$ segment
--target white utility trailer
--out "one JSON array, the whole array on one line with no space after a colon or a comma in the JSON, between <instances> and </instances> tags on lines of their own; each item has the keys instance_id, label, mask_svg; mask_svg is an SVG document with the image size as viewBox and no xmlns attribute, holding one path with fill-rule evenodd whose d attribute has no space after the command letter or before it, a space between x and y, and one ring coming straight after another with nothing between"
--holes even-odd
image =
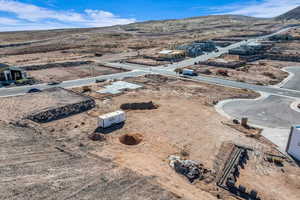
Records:
<instances>
[{"instance_id":1,"label":"white utility trailer","mask_svg":"<svg viewBox=\"0 0 300 200\"><path fill-rule=\"evenodd\" d=\"M300 161L300 126L295 126L291 128L291 130L288 142L286 152L287 150L287 153L297 160Z\"/></svg>"},{"instance_id":2,"label":"white utility trailer","mask_svg":"<svg viewBox=\"0 0 300 200\"><path fill-rule=\"evenodd\" d=\"M98 117L98 127L103 128L107 128L116 124L119 124L125 122L126 118L125 112L121 110L119 110L114 112L113 112L102 115Z\"/></svg>"},{"instance_id":3,"label":"white utility trailer","mask_svg":"<svg viewBox=\"0 0 300 200\"><path fill-rule=\"evenodd\" d=\"M195 76L196 74L194 70L188 69L183 69L182 71L182 75L184 75Z\"/></svg>"}]
</instances>

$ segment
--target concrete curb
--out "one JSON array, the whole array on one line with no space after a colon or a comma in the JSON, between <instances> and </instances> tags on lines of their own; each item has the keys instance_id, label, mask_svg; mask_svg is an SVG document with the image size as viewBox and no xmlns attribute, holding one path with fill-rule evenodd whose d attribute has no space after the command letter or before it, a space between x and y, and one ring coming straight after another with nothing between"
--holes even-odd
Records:
<instances>
[{"instance_id":1,"label":"concrete curb","mask_svg":"<svg viewBox=\"0 0 300 200\"><path fill-rule=\"evenodd\" d=\"M293 68L296 66L288 66L290 67L285 67L280 70L286 72L290 75L281 82L277 84L272 86L273 87L278 88L282 88L288 81L292 79L295 75L293 72L288 71L289 68Z\"/></svg>"},{"instance_id":2,"label":"concrete curb","mask_svg":"<svg viewBox=\"0 0 300 200\"><path fill-rule=\"evenodd\" d=\"M217 112L223 116L229 119L233 119L232 117L223 110L224 105L230 102L241 101L254 101L263 100L270 96L270 94L261 92L257 92L261 95L258 98L254 99L227 99L219 102L214 106ZM257 127L256 124L255 126Z\"/></svg>"},{"instance_id":3,"label":"concrete curb","mask_svg":"<svg viewBox=\"0 0 300 200\"><path fill-rule=\"evenodd\" d=\"M297 112L300 112L300 108L297 106L300 105L300 101L296 101L294 102L290 105L290 107L291 109Z\"/></svg>"},{"instance_id":4,"label":"concrete curb","mask_svg":"<svg viewBox=\"0 0 300 200\"><path fill-rule=\"evenodd\" d=\"M290 67L287 67L283 68L280 70L286 72L290 75L284 79L284 80L279 83L275 85L272 86L276 88L280 88L282 87L289 81L293 78L294 78L295 74L294 73L287 70L288 68L292 68Z\"/></svg>"},{"instance_id":5,"label":"concrete curb","mask_svg":"<svg viewBox=\"0 0 300 200\"><path fill-rule=\"evenodd\" d=\"M287 142L283 135L286 133L288 134L289 133L289 129L285 128L276 128L266 127L249 122L249 125L258 128L262 129L262 131L261 135L263 136L275 145L277 146L277 148L282 154L287 155L286 150L286 146ZM263 100L269 97L271 95L269 94L260 92L261 96L255 99L230 99L219 102L215 107L216 111L221 115L225 117L230 120L234 119L233 118L223 110L223 106L227 103L229 102L240 101L254 101ZM277 133L277 136L276 134L275 134L273 133ZM300 113L300 108L299 111ZM280 134L279 136L278 133Z\"/></svg>"}]
</instances>

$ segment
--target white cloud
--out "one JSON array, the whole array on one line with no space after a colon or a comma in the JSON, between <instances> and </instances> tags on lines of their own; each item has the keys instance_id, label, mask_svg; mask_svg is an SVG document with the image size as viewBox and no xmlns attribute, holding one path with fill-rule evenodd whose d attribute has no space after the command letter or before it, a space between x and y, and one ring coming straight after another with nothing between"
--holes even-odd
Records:
<instances>
[{"instance_id":1,"label":"white cloud","mask_svg":"<svg viewBox=\"0 0 300 200\"><path fill-rule=\"evenodd\" d=\"M104 26L118 25L132 23L136 21L135 19L131 19L123 18L117 16L112 13L106 11L86 9L83 13L80 13L72 11L58 11L45 8L17 1L11 0L0 0L0 13L8 13L16 16L13 18L7 18L0 19L0 31L11 30L20 30L20 26L24 25L24 30L32 30L28 28L47 29L70 27L81 27ZM10 25L16 25L14 26L2 26L5 25Z\"/></svg>"},{"instance_id":2,"label":"white cloud","mask_svg":"<svg viewBox=\"0 0 300 200\"><path fill-rule=\"evenodd\" d=\"M230 5L231 6L226 6L213 9L214 10L219 14L225 14L244 15L265 18L275 17L295 8L300 5L300 0L265 0L261 1L248 1L247 3Z\"/></svg>"},{"instance_id":3,"label":"white cloud","mask_svg":"<svg viewBox=\"0 0 300 200\"><path fill-rule=\"evenodd\" d=\"M0 26L3 25L10 25L18 23L18 20L12 19L10 18L0 17Z\"/></svg>"}]
</instances>

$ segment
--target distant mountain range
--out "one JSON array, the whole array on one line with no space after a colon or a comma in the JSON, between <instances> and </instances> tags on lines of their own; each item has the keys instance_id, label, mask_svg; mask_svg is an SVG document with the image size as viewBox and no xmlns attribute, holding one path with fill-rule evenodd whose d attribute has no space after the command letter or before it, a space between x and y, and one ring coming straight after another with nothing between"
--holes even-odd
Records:
<instances>
[{"instance_id":1,"label":"distant mountain range","mask_svg":"<svg viewBox=\"0 0 300 200\"><path fill-rule=\"evenodd\" d=\"M288 11L288 12L281 15L275 18L278 20L300 20L300 6L298 6L298 7L292 10Z\"/></svg>"}]
</instances>

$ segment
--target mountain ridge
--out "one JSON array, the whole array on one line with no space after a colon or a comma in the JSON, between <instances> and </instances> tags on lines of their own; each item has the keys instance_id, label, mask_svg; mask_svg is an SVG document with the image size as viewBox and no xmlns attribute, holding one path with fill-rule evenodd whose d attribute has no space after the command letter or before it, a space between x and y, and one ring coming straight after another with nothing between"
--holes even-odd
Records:
<instances>
[{"instance_id":1,"label":"mountain ridge","mask_svg":"<svg viewBox=\"0 0 300 200\"><path fill-rule=\"evenodd\" d=\"M300 6L299 6L295 8L275 18L277 20L300 20Z\"/></svg>"}]
</instances>

